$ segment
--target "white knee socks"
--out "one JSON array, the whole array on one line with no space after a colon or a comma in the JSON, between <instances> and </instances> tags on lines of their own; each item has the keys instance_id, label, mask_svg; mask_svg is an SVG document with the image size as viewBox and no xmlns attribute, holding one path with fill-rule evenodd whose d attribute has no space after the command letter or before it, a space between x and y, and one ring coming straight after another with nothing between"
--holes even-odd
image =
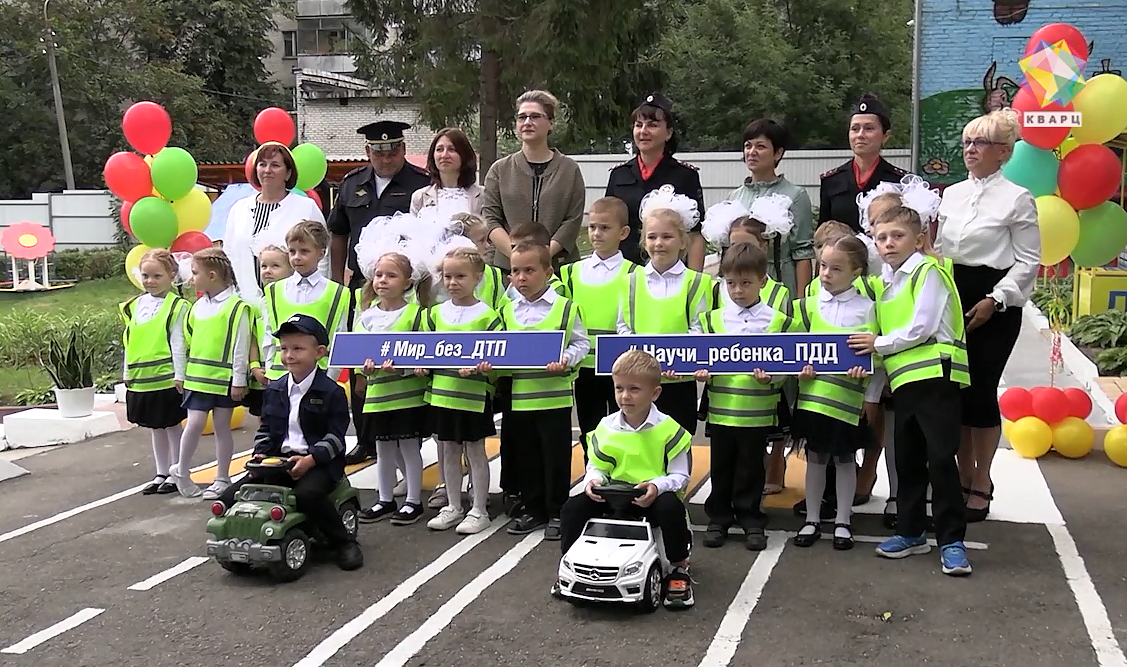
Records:
<instances>
[{"instance_id":1,"label":"white knee socks","mask_svg":"<svg viewBox=\"0 0 1127 667\"><path fill-rule=\"evenodd\" d=\"M835 463L837 512L834 523L850 525L853 499L856 489L856 463L852 461ZM806 471L806 492L807 524L820 524L822 500L825 489L827 464L808 461ZM850 534L846 529L836 528L835 536L849 538ZM800 534L813 534L814 528L808 525L800 529Z\"/></svg>"},{"instance_id":2,"label":"white knee socks","mask_svg":"<svg viewBox=\"0 0 1127 667\"><path fill-rule=\"evenodd\" d=\"M420 504L421 494L422 472L421 439L406 439L397 441L377 441L377 477L379 488L379 503L393 503L393 490L397 483L396 469L402 470L407 486L407 502Z\"/></svg>"},{"instance_id":3,"label":"white knee socks","mask_svg":"<svg viewBox=\"0 0 1127 667\"><path fill-rule=\"evenodd\" d=\"M885 437L883 444L885 466L889 485L889 494L890 498L896 498L898 491L898 480L895 461L895 439L890 437Z\"/></svg>"},{"instance_id":4,"label":"white knee socks","mask_svg":"<svg viewBox=\"0 0 1127 667\"><path fill-rule=\"evenodd\" d=\"M164 429L151 429L151 441L155 464L157 477L168 477L170 473L170 465L176 464L179 460L179 451L182 429L178 424Z\"/></svg>"},{"instance_id":5,"label":"white knee socks","mask_svg":"<svg viewBox=\"0 0 1127 667\"><path fill-rule=\"evenodd\" d=\"M234 448L234 443L230 425L233 410L228 408L216 408L212 411L216 445L217 472L216 481L230 481L230 465ZM189 410L186 425L180 438L178 462L183 462L182 474L186 474L189 469L207 420L208 412L196 410Z\"/></svg>"},{"instance_id":6,"label":"white knee socks","mask_svg":"<svg viewBox=\"0 0 1127 667\"><path fill-rule=\"evenodd\" d=\"M836 462L836 480L837 514L835 521L836 524L850 525L851 521L852 505L856 490L857 476L856 462L849 461L844 463ZM835 536L848 537L848 534L839 534L844 529L835 529Z\"/></svg>"},{"instance_id":7,"label":"white knee socks","mask_svg":"<svg viewBox=\"0 0 1127 667\"><path fill-rule=\"evenodd\" d=\"M469 443L461 443L446 441L439 441L443 454L443 472L447 491L448 505L461 509L462 479L462 456L463 450L469 461L471 479L473 480L473 509L485 514L490 483L489 476L489 462L486 454L484 439Z\"/></svg>"},{"instance_id":8,"label":"white knee socks","mask_svg":"<svg viewBox=\"0 0 1127 667\"><path fill-rule=\"evenodd\" d=\"M197 448L207 420L208 412L193 410L187 410L187 421L180 440L178 461L182 463L181 475L186 475L190 468L192 459Z\"/></svg>"}]
</instances>

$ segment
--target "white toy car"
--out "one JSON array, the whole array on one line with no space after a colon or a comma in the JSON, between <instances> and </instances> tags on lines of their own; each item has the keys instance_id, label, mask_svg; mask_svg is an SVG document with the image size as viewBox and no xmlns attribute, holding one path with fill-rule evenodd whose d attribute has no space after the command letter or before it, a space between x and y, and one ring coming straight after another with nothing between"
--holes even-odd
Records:
<instances>
[{"instance_id":1,"label":"white toy car","mask_svg":"<svg viewBox=\"0 0 1127 667\"><path fill-rule=\"evenodd\" d=\"M664 578L673 570L666 556L660 531L644 519L629 518L628 509L633 500L644 494L644 490L628 485L616 484L596 487L592 490L604 499L609 507L612 518L592 518L586 524L582 534L561 559L557 574L558 595L569 601L611 602L636 604L643 612L653 612L662 605Z\"/></svg>"}]
</instances>

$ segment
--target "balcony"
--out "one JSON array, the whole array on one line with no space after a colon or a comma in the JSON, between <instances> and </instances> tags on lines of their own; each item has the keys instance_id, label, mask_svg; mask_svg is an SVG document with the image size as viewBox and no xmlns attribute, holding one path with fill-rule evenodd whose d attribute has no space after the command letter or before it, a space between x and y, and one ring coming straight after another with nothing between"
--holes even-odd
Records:
<instances>
[{"instance_id":1,"label":"balcony","mask_svg":"<svg viewBox=\"0 0 1127 667\"><path fill-rule=\"evenodd\" d=\"M296 0L296 14L297 18L310 17L335 16L346 16L350 13L346 9L344 0Z\"/></svg>"}]
</instances>

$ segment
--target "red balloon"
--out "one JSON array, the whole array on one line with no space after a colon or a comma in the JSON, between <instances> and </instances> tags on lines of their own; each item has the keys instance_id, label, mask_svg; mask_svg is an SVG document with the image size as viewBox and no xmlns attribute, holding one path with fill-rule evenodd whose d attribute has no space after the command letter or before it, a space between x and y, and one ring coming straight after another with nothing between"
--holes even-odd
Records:
<instances>
[{"instance_id":1,"label":"red balloon","mask_svg":"<svg viewBox=\"0 0 1127 667\"><path fill-rule=\"evenodd\" d=\"M306 191L305 190L305 194L315 202L320 209L323 205L320 197L316 190L311 189Z\"/></svg>"},{"instance_id":2,"label":"red balloon","mask_svg":"<svg viewBox=\"0 0 1127 667\"><path fill-rule=\"evenodd\" d=\"M196 231L188 231L176 238L168 250L171 252L185 252L193 254L201 250L212 247L212 242L204 233Z\"/></svg>"},{"instance_id":3,"label":"red balloon","mask_svg":"<svg viewBox=\"0 0 1127 667\"><path fill-rule=\"evenodd\" d=\"M1091 398L1084 390L1075 387L1071 387L1063 390L1070 407L1069 414L1074 417L1085 419L1090 416L1093 406Z\"/></svg>"},{"instance_id":4,"label":"red balloon","mask_svg":"<svg viewBox=\"0 0 1127 667\"><path fill-rule=\"evenodd\" d=\"M121 211L121 218L122 224L126 232L131 235L133 234L131 228L129 217L131 210L133 206L133 202L126 201L122 204Z\"/></svg>"},{"instance_id":5,"label":"red balloon","mask_svg":"<svg viewBox=\"0 0 1127 667\"><path fill-rule=\"evenodd\" d=\"M252 177L254 174L256 164L255 163L255 158L258 151L252 151L247 157L245 161L244 166L247 183L251 185L256 191L261 191L260 187L256 185Z\"/></svg>"},{"instance_id":6,"label":"red balloon","mask_svg":"<svg viewBox=\"0 0 1127 667\"><path fill-rule=\"evenodd\" d=\"M1115 415L1121 424L1127 424L1127 394L1121 394L1117 399L1114 406Z\"/></svg>"},{"instance_id":7,"label":"red balloon","mask_svg":"<svg viewBox=\"0 0 1127 667\"><path fill-rule=\"evenodd\" d=\"M140 155L131 152L123 151L114 154L107 160L103 172L104 179L111 192L126 202L134 202L144 197L151 195L153 188L149 166Z\"/></svg>"},{"instance_id":8,"label":"red balloon","mask_svg":"<svg viewBox=\"0 0 1127 667\"><path fill-rule=\"evenodd\" d=\"M1118 190L1120 179L1120 165L1118 157L1110 148L1102 145L1089 144L1078 146L1067 154L1061 162L1058 174L1058 188L1062 197L1078 211L1094 207L1110 199Z\"/></svg>"},{"instance_id":9,"label":"red balloon","mask_svg":"<svg viewBox=\"0 0 1127 667\"><path fill-rule=\"evenodd\" d=\"M1027 43L1024 55L1028 56L1044 41L1051 45L1062 40L1066 43L1071 53L1082 60L1087 60L1089 56L1088 41L1078 29L1070 25L1061 23L1054 23L1046 25L1034 32Z\"/></svg>"},{"instance_id":10,"label":"red balloon","mask_svg":"<svg viewBox=\"0 0 1127 667\"><path fill-rule=\"evenodd\" d=\"M1065 127L1027 127L1022 124L1021 138L1033 146L1046 150L1050 150L1060 145L1069 134L1071 128ZM1054 102L1043 107L1032 92L1025 87L1021 87L1015 96L1011 107L1019 112L1019 122L1024 119L1022 112L1061 112L1074 110L1072 103L1064 106Z\"/></svg>"},{"instance_id":11,"label":"red balloon","mask_svg":"<svg viewBox=\"0 0 1127 667\"><path fill-rule=\"evenodd\" d=\"M167 113L160 105L150 101L142 101L134 104L125 112L122 122L123 133L131 146L141 153L148 155L154 155L166 146L171 136L172 128L171 119Z\"/></svg>"},{"instance_id":12,"label":"red balloon","mask_svg":"<svg viewBox=\"0 0 1127 667\"><path fill-rule=\"evenodd\" d=\"M263 110L258 114L254 122L254 135L259 144L274 141L281 143L288 147L292 144L296 135L296 129L292 117L283 109L276 107L272 107Z\"/></svg>"},{"instance_id":13,"label":"red balloon","mask_svg":"<svg viewBox=\"0 0 1127 667\"><path fill-rule=\"evenodd\" d=\"M1051 426L1061 421L1069 416L1069 402L1063 391L1055 387L1047 387L1042 391L1033 395L1032 404L1034 415Z\"/></svg>"},{"instance_id":14,"label":"red balloon","mask_svg":"<svg viewBox=\"0 0 1127 667\"><path fill-rule=\"evenodd\" d=\"M1015 421L1034 414L1032 404L1032 394L1027 389L1019 387L1009 387L999 398L999 408L1003 417L1010 421Z\"/></svg>"}]
</instances>

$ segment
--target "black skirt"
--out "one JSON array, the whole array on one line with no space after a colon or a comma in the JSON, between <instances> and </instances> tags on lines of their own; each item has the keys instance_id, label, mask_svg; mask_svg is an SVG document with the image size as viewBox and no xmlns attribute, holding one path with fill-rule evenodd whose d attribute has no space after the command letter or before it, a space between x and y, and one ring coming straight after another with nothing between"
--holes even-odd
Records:
<instances>
[{"instance_id":1,"label":"black skirt","mask_svg":"<svg viewBox=\"0 0 1127 667\"><path fill-rule=\"evenodd\" d=\"M431 412L430 406L422 406L377 412L365 413L360 417L363 421L362 429L368 441L386 441L409 440L428 437L432 434L433 426L430 420Z\"/></svg>"},{"instance_id":2,"label":"black skirt","mask_svg":"<svg viewBox=\"0 0 1127 667\"><path fill-rule=\"evenodd\" d=\"M129 422L141 427L156 429L163 429L178 425L187 417L187 411L182 405L182 396L174 387L155 391L139 392L127 389L126 398L126 415Z\"/></svg>"},{"instance_id":3,"label":"black skirt","mask_svg":"<svg viewBox=\"0 0 1127 667\"><path fill-rule=\"evenodd\" d=\"M856 453L875 444L875 435L864 417L856 426L822 414L798 408L794 414L792 433L810 461L821 464L850 462L856 460Z\"/></svg>"},{"instance_id":4,"label":"black skirt","mask_svg":"<svg viewBox=\"0 0 1127 667\"><path fill-rule=\"evenodd\" d=\"M962 412L962 425L977 428L997 427L1001 425L997 391L1003 372L1020 334L1022 315L1022 308L1009 308L1003 312L995 312L985 324L966 334L967 352L971 381L971 385L961 390ZM980 266L968 266L954 264L954 278L964 313L968 312L991 292L1009 270Z\"/></svg>"},{"instance_id":5,"label":"black skirt","mask_svg":"<svg viewBox=\"0 0 1127 667\"><path fill-rule=\"evenodd\" d=\"M496 428L491 398L487 396L485 409L481 413L431 406L429 412L429 420L432 425L432 433L436 440L463 443L475 442L496 435Z\"/></svg>"}]
</instances>

